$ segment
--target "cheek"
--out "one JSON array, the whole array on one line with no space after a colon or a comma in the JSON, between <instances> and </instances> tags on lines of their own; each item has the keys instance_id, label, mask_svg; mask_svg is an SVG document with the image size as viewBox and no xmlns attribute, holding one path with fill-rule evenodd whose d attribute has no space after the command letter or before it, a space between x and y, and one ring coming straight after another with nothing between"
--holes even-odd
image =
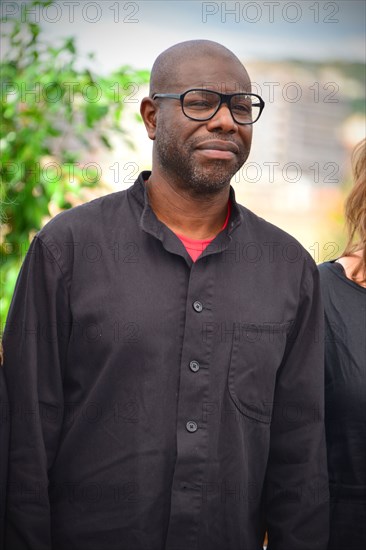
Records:
<instances>
[{"instance_id":1,"label":"cheek","mask_svg":"<svg viewBox=\"0 0 366 550\"><path fill-rule=\"evenodd\" d=\"M241 140L244 145L246 149L250 148L252 140L253 130L252 126L246 126L248 127L243 127L240 131Z\"/></svg>"}]
</instances>

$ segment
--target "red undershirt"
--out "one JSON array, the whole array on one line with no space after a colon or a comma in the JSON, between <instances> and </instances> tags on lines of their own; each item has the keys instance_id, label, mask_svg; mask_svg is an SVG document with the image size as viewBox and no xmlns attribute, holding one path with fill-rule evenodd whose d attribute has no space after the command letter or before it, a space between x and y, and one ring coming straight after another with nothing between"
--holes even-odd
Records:
<instances>
[{"instance_id":1,"label":"red undershirt","mask_svg":"<svg viewBox=\"0 0 366 550\"><path fill-rule=\"evenodd\" d=\"M197 259L211 242L212 242L216 236L209 239L193 239L177 233L175 233L177 237L181 240L191 258L194 263ZM226 218L224 223L222 227L219 232L220 232L226 228L230 216L231 208L231 203L229 199L228 204L228 209Z\"/></svg>"},{"instance_id":2,"label":"red undershirt","mask_svg":"<svg viewBox=\"0 0 366 550\"><path fill-rule=\"evenodd\" d=\"M193 239L180 234L174 232L177 237L181 240L191 258L195 262L202 253L213 240L216 236L209 239ZM227 226L231 211L231 202L229 198L228 205L228 209L227 213L226 218L222 227L218 233L224 230Z\"/></svg>"}]
</instances>

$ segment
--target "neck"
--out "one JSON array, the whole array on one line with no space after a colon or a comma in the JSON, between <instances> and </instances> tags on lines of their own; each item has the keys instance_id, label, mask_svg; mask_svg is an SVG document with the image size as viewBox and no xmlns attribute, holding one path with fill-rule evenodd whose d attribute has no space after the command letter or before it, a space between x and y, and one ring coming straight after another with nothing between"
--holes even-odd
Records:
<instances>
[{"instance_id":1,"label":"neck","mask_svg":"<svg viewBox=\"0 0 366 550\"><path fill-rule=\"evenodd\" d=\"M172 231L194 239L208 239L214 237L221 229L226 219L230 188L229 184L223 189L214 194L198 195L177 187L165 178L157 176L153 172L146 184L150 205L158 219L170 228Z\"/></svg>"}]
</instances>

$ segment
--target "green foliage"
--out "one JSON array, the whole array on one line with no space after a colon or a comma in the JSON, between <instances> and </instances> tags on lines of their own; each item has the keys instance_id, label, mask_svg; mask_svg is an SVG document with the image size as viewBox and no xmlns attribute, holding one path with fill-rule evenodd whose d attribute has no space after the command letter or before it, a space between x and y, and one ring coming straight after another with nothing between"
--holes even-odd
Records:
<instances>
[{"instance_id":1,"label":"green foliage","mask_svg":"<svg viewBox=\"0 0 366 550\"><path fill-rule=\"evenodd\" d=\"M62 210L71 207L70 198L80 196L84 187L92 187L100 183L98 173L93 177L92 169L83 170L83 159L78 151L90 149L90 139L97 140L102 147L112 149L108 137L111 130L119 132L126 143L130 143L121 126L124 101L130 94L131 88L147 82L150 74L146 71L136 71L127 65L107 76L92 74L90 70L77 68L78 55L74 38L69 37L58 46L49 44L41 38L41 26L27 20L28 13L23 11L22 18L9 20L4 26L7 48L0 65L2 81L1 108L2 129L1 150L1 165L0 218L2 229L0 245L1 261L0 272L2 291L0 307L0 319L2 326L7 314L17 275L31 239L55 209ZM50 1L32 3L50 5Z\"/></svg>"}]
</instances>

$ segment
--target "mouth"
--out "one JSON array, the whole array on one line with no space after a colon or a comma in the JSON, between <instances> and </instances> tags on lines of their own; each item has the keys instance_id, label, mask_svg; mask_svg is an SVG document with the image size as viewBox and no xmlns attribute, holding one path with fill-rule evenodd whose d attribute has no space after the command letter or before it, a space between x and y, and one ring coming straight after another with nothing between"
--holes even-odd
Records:
<instances>
[{"instance_id":1,"label":"mouth","mask_svg":"<svg viewBox=\"0 0 366 550\"><path fill-rule=\"evenodd\" d=\"M225 159L230 159L239 153L239 149L237 145L231 141L217 140L208 140L201 143L196 147L201 153L210 158Z\"/></svg>"}]
</instances>

